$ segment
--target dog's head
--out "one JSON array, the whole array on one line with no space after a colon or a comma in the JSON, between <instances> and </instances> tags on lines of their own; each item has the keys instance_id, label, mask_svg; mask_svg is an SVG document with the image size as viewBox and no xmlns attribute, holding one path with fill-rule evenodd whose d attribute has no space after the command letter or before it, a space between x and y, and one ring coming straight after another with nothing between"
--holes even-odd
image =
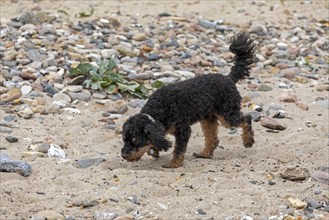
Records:
<instances>
[{"instance_id":1,"label":"dog's head","mask_svg":"<svg viewBox=\"0 0 329 220\"><path fill-rule=\"evenodd\" d=\"M167 151L171 146L170 142L165 138L165 129L161 123L154 120L153 118L146 114L138 114L131 117L124 123L123 128L123 132L122 136L123 138L124 146L121 151L122 157L128 161L136 161L140 159L145 153L151 150L152 146L159 151Z\"/></svg>"}]
</instances>

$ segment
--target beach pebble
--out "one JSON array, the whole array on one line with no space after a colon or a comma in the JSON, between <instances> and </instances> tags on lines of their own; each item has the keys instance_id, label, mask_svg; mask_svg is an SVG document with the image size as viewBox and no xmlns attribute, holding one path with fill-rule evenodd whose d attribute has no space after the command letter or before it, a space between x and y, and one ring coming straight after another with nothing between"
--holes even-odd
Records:
<instances>
[{"instance_id":1,"label":"beach pebble","mask_svg":"<svg viewBox=\"0 0 329 220\"><path fill-rule=\"evenodd\" d=\"M61 147L55 144L50 144L50 146L47 152L48 156L48 157L52 157L64 159L66 155L65 156L65 152L60 148Z\"/></svg>"},{"instance_id":2,"label":"beach pebble","mask_svg":"<svg viewBox=\"0 0 329 220\"><path fill-rule=\"evenodd\" d=\"M13 136L6 136L5 138L9 143L13 143L18 142L18 138Z\"/></svg>"},{"instance_id":3,"label":"beach pebble","mask_svg":"<svg viewBox=\"0 0 329 220\"><path fill-rule=\"evenodd\" d=\"M45 210L41 211L31 217L31 220L45 220L43 219L48 220L63 220L66 218L63 215L55 211L51 210Z\"/></svg>"},{"instance_id":4,"label":"beach pebble","mask_svg":"<svg viewBox=\"0 0 329 220\"><path fill-rule=\"evenodd\" d=\"M276 120L272 118L264 117L266 118L261 118L260 122L263 127L268 128L274 130L285 130L287 127Z\"/></svg>"},{"instance_id":5,"label":"beach pebble","mask_svg":"<svg viewBox=\"0 0 329 220\"><path fill-rule=\"evenodd\" d=\"M292 167L294 168L286 168L280 175L281 178L293 181L303 180L307 179L310 175L308 169L304 168L296 167Z\"/></svg>"}]
</instances>

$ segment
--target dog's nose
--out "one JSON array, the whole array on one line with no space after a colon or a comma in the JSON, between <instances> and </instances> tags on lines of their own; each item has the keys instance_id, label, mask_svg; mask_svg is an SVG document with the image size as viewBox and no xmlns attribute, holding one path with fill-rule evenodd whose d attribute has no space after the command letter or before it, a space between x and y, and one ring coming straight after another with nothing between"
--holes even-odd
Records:
<instances>
[{"instance_id":1,"label":"dog's nose","mask_svg":"<svg viewBox=\"0 0 329 220\"><path fill-rule=\"evenodd\" d=\"M121 155L125 160L127 158L128 154L127 150L126 152L125 149L122 149L121 151Z\"/></svg>"}]
</instances>

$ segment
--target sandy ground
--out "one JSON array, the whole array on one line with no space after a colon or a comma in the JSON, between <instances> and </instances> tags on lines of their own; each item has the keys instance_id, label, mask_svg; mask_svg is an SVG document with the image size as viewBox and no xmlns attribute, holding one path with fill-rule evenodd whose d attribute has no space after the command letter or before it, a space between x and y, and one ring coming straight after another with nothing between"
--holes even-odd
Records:
<instances>
[{"instance_id":1,"label":"sandy ground","mask_svg":"<svg viewBox=\"0 0 329 220\"><path fill-rule=\"evenodd\" d=\"M276 88L280 78L268 78L267 80L274 89L269 92L261 92L262 96L253 100L266 106L273 104L283 106L290 117L280 121L287 125L287 129L278 133L267 132L259 123L254 123L255 138L256 142L252 148L246 149L241 145L240 130L235 134L229 134L227 129L221 128L219 133L221 148L216 149L213 160L194 159L191 155L203 147L203 136L199 125L194 125L185 160L184 166L176 169L164 169L161 165L166 163L171 157L171 152L163 153L158 160L145 156L138 163L128 163L120 158L121 136L104 128L104 123L98 121L108 106L99 105L92 101L88 103L79 103L80 116L65 113L53 115L36 115L30 120L18 119L17 126L10 135L19 137L19 142L10 144L3 139L5 135L1 134L1 145L13 159L20 159L30 144L30 140L44 140L49 137L66 144L65 150L68 160L28 157L23 159L33 166L32 176L26 177L11 173L0 173L0 190L1 196L0 219L27 219L42 210L54 210L67 216L73 216L78 219L92 218L96 211L106 211L125 215L134 209L147 219L223 219L228 216L241 216L246 214L256 219L278 214L280 205L287 204L287 197L303 199L311 198L322 201L328 192L328 186L309 179L302 182L285 181L278 176L287 167L304 167L311 171L323 165L328 165L328 110L313 103L317 97L328 97L328 92L318 92L312 86L316 81L305 84L298 84L291 92L297 95L299 100L309 106L309 110L305 111L290 103L279 103L278 96L283 91ZM238 23L234 11L245 10L246 17L242 23L258 19L269 25L281 25L288 28L297 14L322 19L326 18L326 10L324 6L328 2L316 1L312 4L303 4L299 1L288 1L284 7L279 1L265 1L262 7L254 7L250 2L234 1L158 1L34 1L1 1L1 21L3 22L26 9L39 5L43 10L56 13L59 8L70 12L69 19L75 21L74 14L88 9L90 3L95 7L96 16L115 13L120 8L121 13L140 17L140 23L162 12L168 12L178 16L196 13L207 19L223 19L230 23ZM97 166L84 169L75 168L71 163L76 159L87 158L100 155L105 156L106 161ZM74 201L89 200L101 199L106 202L89 208L81 209L71 205ZM251 92L242 82L237 86L242 96ZM274 174L274 185L269 185L267 174ZM136 195L139 204L132 203L128 198ZM307 127L305 121L309 121L316 126ZM206 215L197 214L198 209L205 211ZM323 192L316 195L318 188ZM1 118L6 114L1 110ZM253 179L258 184L250 184Z\"/></svg>"}]
</instances>

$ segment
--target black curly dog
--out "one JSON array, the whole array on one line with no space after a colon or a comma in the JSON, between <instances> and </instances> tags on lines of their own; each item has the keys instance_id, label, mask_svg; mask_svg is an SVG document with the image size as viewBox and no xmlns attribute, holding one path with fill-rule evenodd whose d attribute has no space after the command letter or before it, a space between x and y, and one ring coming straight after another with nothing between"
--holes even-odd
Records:
<instances>
[{"instance_id":1,"label":"black curly dog","mask_svg":"<svg viewBox=\"0 0 329 220\"><path fill-rule=\"evenodd\" d=\"M228 76L216 74L210 74L198 76L194 78L165 86L159 89L152 94L140 113L129 118L123 126L123 136L124 146L121 152L122 157L128 161L138 161L146 152L153 157L159 157L159 151L166 151L171 147L171 143L164 136L169 133L175 136L175 144L172 160L163 167L170 168L176 168L182 166L187 146L191 132L191 125L200 121L205 138L205 148L199 153L192 154L198 158L213 158L213 153L219 142L217 137L219 121L224 127L242 127L242 133L243 145L248 148L252 146L254 141L250 115L245 115L240 111L241 107L241 97L236 87L235 83L239 80L249 76L250 69L249 65L255 62L255 46L247 33L239 33L232 38L230 47L230 51L235 54L234 60L234 64Z\"/></svg>"}]
</instances>

